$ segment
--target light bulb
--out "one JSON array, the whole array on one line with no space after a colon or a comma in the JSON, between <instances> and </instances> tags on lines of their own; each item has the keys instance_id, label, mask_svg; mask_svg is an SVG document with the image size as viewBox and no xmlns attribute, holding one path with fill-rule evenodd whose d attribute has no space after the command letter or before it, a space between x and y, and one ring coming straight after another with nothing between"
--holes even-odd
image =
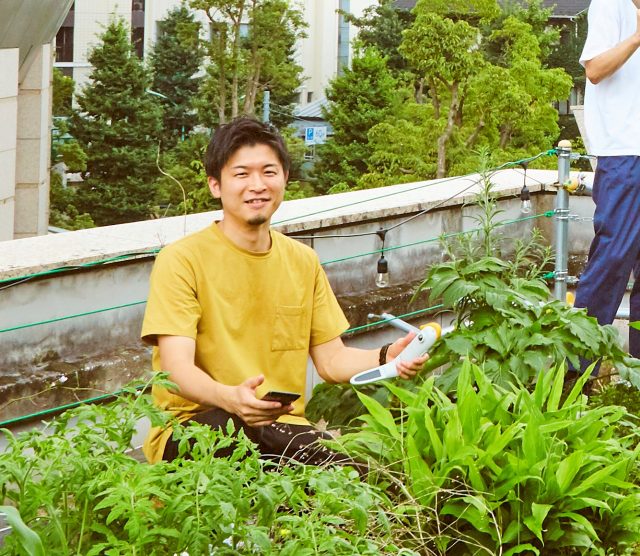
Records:
<instances>
[{"instance_id":1,"label":"light bulb","mask_svg":"<svg viewBox=\"0 0 640 556\"><path fill-rule=\"evenodd\" d=\"M390 283L387 260L384 257L382 254L378 261L377 266L377 271L375 283L377 287L381 288L388 287Z\"/></svg>"},{"instance_id":2,"label":"light bulb","mask_svg":"<svg viewBox=\"0 0 640 556\"><path fill-rule=\"evenodd\" d=\"M532 212L532 206L530 198L530 193L528 188L525 184L522 188L520 195L521 201L521 206L520 210L522 214L528 214Z\"/></svg>"}]
</instances>

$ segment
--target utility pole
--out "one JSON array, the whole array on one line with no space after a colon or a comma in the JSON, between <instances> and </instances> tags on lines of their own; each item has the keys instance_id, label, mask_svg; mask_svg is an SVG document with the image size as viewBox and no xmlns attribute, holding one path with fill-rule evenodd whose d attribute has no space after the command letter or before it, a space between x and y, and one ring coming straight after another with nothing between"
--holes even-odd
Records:
<instances>
[{"instance_id":1,"label":"utility pole","mask_svg":"<svg viewBox=\"0 0 640 556\"><path fill-rule=\"evenodd\" d=\"M270 91L266 88L263 93L263 114L262 119L264 123L270 123Z\"/></svg>"}]
</instances>

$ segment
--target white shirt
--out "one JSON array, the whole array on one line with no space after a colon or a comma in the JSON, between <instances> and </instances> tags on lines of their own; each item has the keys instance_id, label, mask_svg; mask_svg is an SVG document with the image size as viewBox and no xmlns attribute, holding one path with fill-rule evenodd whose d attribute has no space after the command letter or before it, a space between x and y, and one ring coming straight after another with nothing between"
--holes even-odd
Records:
<instances>
[{"instance_id":1,"label":"white shirt","mask_svg":"<svg viewBox=\"0 0 640 556\"><path fill-rule=\"evenodd\" d=\"M585 95L585 121L590 153L600 156L640 155L640 48L629 59L625 64L612 75L595 85L587 79ZM588 36L580 60L582 65L615 46L632 35L636 30L637 25L636 8L632 0L592 0L588 14Z\"/></svg>"}]
</instances>

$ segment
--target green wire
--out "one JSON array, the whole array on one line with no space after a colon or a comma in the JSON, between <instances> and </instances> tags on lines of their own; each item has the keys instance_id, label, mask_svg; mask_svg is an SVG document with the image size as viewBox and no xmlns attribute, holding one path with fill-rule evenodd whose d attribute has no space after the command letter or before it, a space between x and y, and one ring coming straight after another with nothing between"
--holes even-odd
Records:
<instances>
[{"instance_id":1,"label":"green wire","mask_svg":"<svg viewBox=\"0 0 640 556\"><path fill-rule=\"evenodd\" d=\"M373 201L390 197L396 195L410 192L429 187L439 185L453 181L468 178L478 173L471 173L465 175L446 178L411 188L393 192L359 201L357 201L343 205L329 208L302 215L281 220L273 223L275 225L331 211L349 207ZM552 149L540 153L534 156L516 161L505 163L493 169L488 170L486 173L492 173L511 166L515 166L535 160L543 156L550 156L557 153L557 149Z\"/></svg>"},{"instance_id":2,"label":"green wire","mask_svg":"<svg viewBox=\"0 0 640 556\"><path fill-rule=\"evenodd\" d=\"M444 308L445 305L439 304L434 306L404 314L391 318L378 321L349 329L344 332L344 334L350 334L358 331L367 329L376 326L384 324L389 323L395 320L413 316L434 311L434 310Z\"/></svg>"},{"instance_id":3,"label":"green wire","mask_svg":"<svg viewBox=\"0 0 640 556\"><path fill-rule=\"evenodd\" d=\"M370 255L381 254L379 253L392 251L403 248L427 243L431 243L440 240L456 237L473 233L481 230L481 228L475 228L473 229L461 232L453 232L429 239L396 246L387 247L369 252L345 257L328 261L321 263L323 266L337 262L341 262ZM508 220L498 223L498 226L501 226L534 219L542 217L549 217L554 215L554 211L546 211L548 212L512 220Z\"/></svg>"},{"instance_id":4,"label":"green wire","mask_svg":"<svg viewBox=\"0 0 640 556\"><path fill-rule=\"evenodd\" d=\"M94 403L117 397L126 391L121 389L113 393L98 396L47 409L31 414L25 415L0 422L0 428L4 428L21 422L28 421L45 416L59 413L65 410L74 408L85 404ZM357 327L351 328L345 331L344 334L349 334L372 327L386 324L394 320L413 316L429 312L444 307L440 304L427 308L403 314L391 319L385 319ZM139 390L143 387L138 387Z\"/></svg>"},{"instance_id":5,"label":"green wire","mask_svg":"<svg viewBox=\"0 0 640 556\"><path fill-rule=\"evenodd\" d=\"M127 391L122 389L112 393L104 394L102 395L73 402L44 410L31 414L24 415L0 422L0 429L17 423L34 419L38 417L59 413L65 410L74 408L82 405L104 401L108 399L115 398ZM145 387L137 387L136 390L141 390Z\"/></svg>"},{"instance_id":6,"label":"green wire","mask_svg":"<svg viewBox=\"0 0 640 556\"><path fill-rule=\"evenodd\" d=\"M78 270L109 263L112 262L119 262L125 260L132 260L144 255L156 255L161 249L150 250L150 251L126 253L121 255L81 264L55 268L50 270L40 272L11 278L0 279L0 284L8 282L12 282L30 279L36 277L49 275L71 270Z\"/></svg>"},{"instance_id":7,"label":"green wire","mask_svg":"<svg viewBox=\"0 0 640 556\"><path fill-rule=\"evenodd\" d=\"M138 301L107 308L99 309L82 313L64 316L37 322L20 325L4 329L0 329L0 333L8 332L46 324L48 324L73 318L85 316L99 313L124 308L144 304L148 301L145 300L143 301Z\"/></svg>"},{"instance_id":8,"label":"green wire","mask_svg":"<svg viewBox=\"0 0 640 556\"><path fill-rule=\"evenodd\" d=\"M161 249L155 249L147 251L129 253L106 259L82 264L56 268L49 270L31 274L10 278L0 279L0 284L8 282L15 282L41 276L45 276L70 270L75 270L97 266L103 264L137 258L142 255L156 255ZM442 179L438 181L425 184L411 188L386 194L371 198L329 208L273 222L272 225L278 225L287 222L331 211L349 207L425 188L446 183L450 181L467 178L476 174L476 173ZM550 156L558 153L554 148L540 153L532 157L506 163L493 169L488 171L488 173L495 172L510 166L516 166L526 162L530 162L544 156Z\"/></svg>"},{"instance_id":9,"label":"green wire","mask_svg":"<svg viewBox=\"0 0 640 556\"><path fill-rule=\"evenodd\" d=\"M451 238L480 231L479 227L474 229L462 232L456 232L412 243L388 247L370 252L364 253L327 261L320 264L324 266L335 263L362 257L381 253L426 243L434 242L438 240ZM146 300L101 309L50 319L42 321L20 325L4 329L0 329L0 333L8 332L56 322L73 318L129 307L146 303ZM548 217L553 216L554 211L549 211L537 215L533 215L512 220L506 220L498 224L501 226L542 217Z\"/></svg>"}]
</instances>

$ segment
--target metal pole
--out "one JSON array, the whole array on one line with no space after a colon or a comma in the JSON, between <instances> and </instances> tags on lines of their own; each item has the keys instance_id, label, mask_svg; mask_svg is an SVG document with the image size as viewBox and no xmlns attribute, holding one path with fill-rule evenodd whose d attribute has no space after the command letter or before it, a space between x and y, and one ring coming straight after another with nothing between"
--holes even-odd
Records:
<instances>
[{"instance_id":1,"label":"metal pole","mask_svg":"<svg viewBox=\"0 0 640 556\"><path fill-rule=\"evenodd\" d=\"M559 185L556 198L556 203L554 212L555 228L555 283L554 294L557 299L564 301L566 297L568 270L568 235L569 213L569 195L565 185L568 181L570 177L570 160L572 147L570 141L562 140L558 146L558 177Z\"/></svg>"},{"instance_id":2,"label":"metal pole","mask_svg":"<svg viewBox=\"0 0 640 556\"><path fill-rule=\"evenodd\" d=\"M262 118L264 123L269 123L270 119L270 91L265 89L263 93L263 118Z\"/></svg>"}]
</instances>

